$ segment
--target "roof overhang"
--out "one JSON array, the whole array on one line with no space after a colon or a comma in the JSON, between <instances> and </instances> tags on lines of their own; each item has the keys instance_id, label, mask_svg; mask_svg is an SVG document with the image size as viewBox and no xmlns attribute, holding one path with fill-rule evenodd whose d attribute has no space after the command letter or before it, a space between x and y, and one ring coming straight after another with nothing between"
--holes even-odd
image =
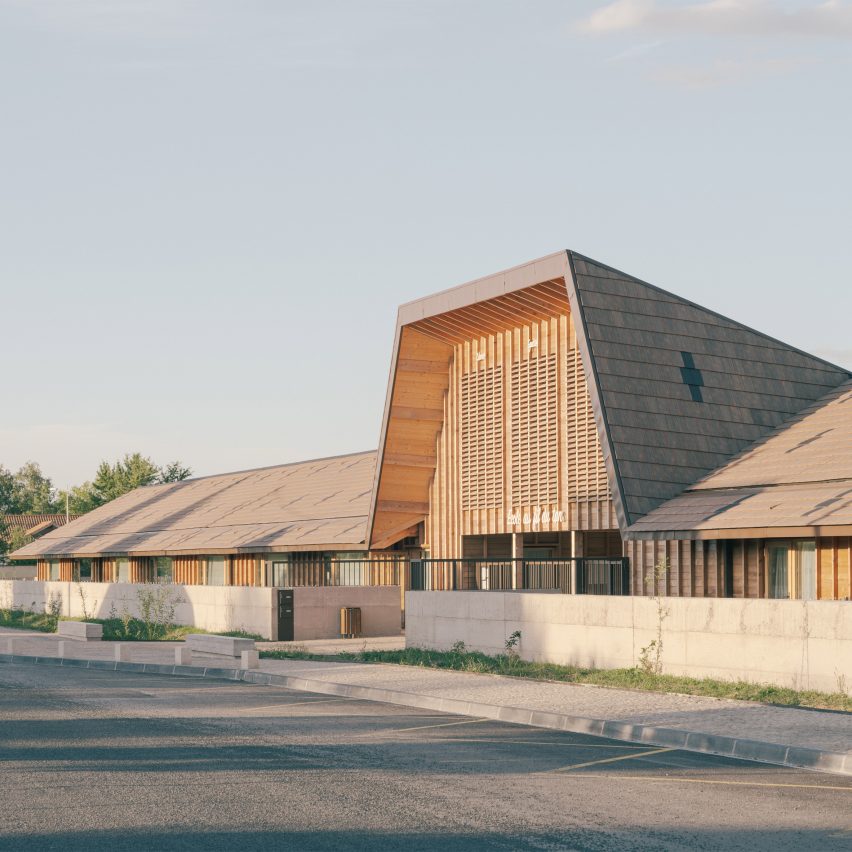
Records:
<instances>
[{"instance_id":1,"label":"roof overhang","mask_svg":"<svg viewBox=\"0 0 852 852\"><path fill-rule=\"evenodd\" d=\"M67 552L28 553L21 556L10 554L9 559L26 559L105 558L159 557L164 556L174 557L187 556L273 554L297 552L364 552L368 549L363 541L358 543L343 543L269 547L251 546L239 548L205 548L201 554L198 549L186 550L170 548L163 550L99 551L82 548Z\"/></svg>"},{"instance_id":2,"label":"roof overhang","mask_svg":"<svg viewBox=\"0 0 852 852\"><path fill-rule=\"evenodd\" d=\"M628 531L622 536L627 540L717 540L740 539L793 538L820 538L852 535L852 525L822 526L809 526L749 527L746 528L701 530L663 530L634 532Z\"/></svg>"}]
</instances>

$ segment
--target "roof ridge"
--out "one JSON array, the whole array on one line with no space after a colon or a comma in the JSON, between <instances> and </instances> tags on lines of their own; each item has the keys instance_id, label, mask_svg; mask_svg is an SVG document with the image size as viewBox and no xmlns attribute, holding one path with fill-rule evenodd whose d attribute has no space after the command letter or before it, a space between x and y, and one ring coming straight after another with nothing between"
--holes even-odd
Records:
<instances>
[{"instance_id":1,"label":"roof ridge","mask_svg":"<svg viewBox=\"0 0 852 852\"><path fill-rule=\"evenodd\" d=\"M321 457L273 465L262 466L257 468L243 469L189 478L184 480L168 483L154 483L140 487L151 488L174 486L180 486L208 479L254 473L302 465L348 458L361 455L365 456L378 453L378 450L366 450L325 457Z\"/></svg>"}]
</instances>

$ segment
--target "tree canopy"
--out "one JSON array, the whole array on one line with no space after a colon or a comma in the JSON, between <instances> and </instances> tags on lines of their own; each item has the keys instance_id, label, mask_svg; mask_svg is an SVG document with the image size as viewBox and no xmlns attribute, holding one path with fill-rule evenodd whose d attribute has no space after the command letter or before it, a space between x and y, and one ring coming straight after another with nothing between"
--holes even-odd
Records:
<instances>
[{"instance_id":1,"label":"tree canopy","mask_svg":"<svg viewBox=\"0 0 852 852\"><path fill-rule=\"evenodd\" d=\"M0 464L0 514L42 514L55 512L55 493L50 478L45 476L36 462L29 461L13 474Z\"/></svg>"},{"instance_id":2,"label":"tree canopy","mask_svg":"<svg viewBox=\"0 0 852 852\"><path fill-rule=\"evenodd\" d=\"M183 481L192 475L192 469L176 460L160 467L148 457L136 452L129 453L114 462L102 461L93 479L65 490L55 490L51 479L43 473L37 462L29 461L14 474L0 464L0 514L44 514L65 513L67 498L69 511L74 514L85 513L138 487L151 484Z\"/></svg>"}]
</instances>

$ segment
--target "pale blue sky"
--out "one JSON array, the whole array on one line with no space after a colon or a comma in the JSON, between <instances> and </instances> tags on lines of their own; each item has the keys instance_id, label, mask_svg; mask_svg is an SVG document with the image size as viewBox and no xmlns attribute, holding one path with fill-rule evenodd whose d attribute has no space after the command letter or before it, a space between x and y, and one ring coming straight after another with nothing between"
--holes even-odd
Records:
<instances>
[{"instance_id":1,"label":"pale blue sky","mask_svg":"<svg viewBox=\"0 0 852 852\"><path fill-rule=\"evenodd\" d=\"M0 287L2 294L0 462L11 468L36 458L61 487L91 476L99 460L137 449L162 462L179 457L202 474L372 448L377 444L397 304L563 248L573 248L804 348L852 366L852 166L852 3L626 0L619 2L347 2L248 0L0 0Z\"/></svg>"}]
</instances>

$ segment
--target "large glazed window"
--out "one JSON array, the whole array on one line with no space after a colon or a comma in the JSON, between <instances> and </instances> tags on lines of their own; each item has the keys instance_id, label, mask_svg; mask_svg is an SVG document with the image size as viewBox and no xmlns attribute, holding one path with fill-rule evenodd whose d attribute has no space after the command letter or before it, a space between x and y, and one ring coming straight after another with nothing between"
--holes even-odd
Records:
<instances>
[{"instance_id":1,"label":"large glazed window","mask_svg":"<svg viewBox=\"0 0 852 852\"><path fill-rule=\"evenodd\" d=\"M503 476L503 367L497 366L473 371L461 376L461 476L462 508L466 510L498 507L502 504Z\"/></svg>"}]
</instances>

